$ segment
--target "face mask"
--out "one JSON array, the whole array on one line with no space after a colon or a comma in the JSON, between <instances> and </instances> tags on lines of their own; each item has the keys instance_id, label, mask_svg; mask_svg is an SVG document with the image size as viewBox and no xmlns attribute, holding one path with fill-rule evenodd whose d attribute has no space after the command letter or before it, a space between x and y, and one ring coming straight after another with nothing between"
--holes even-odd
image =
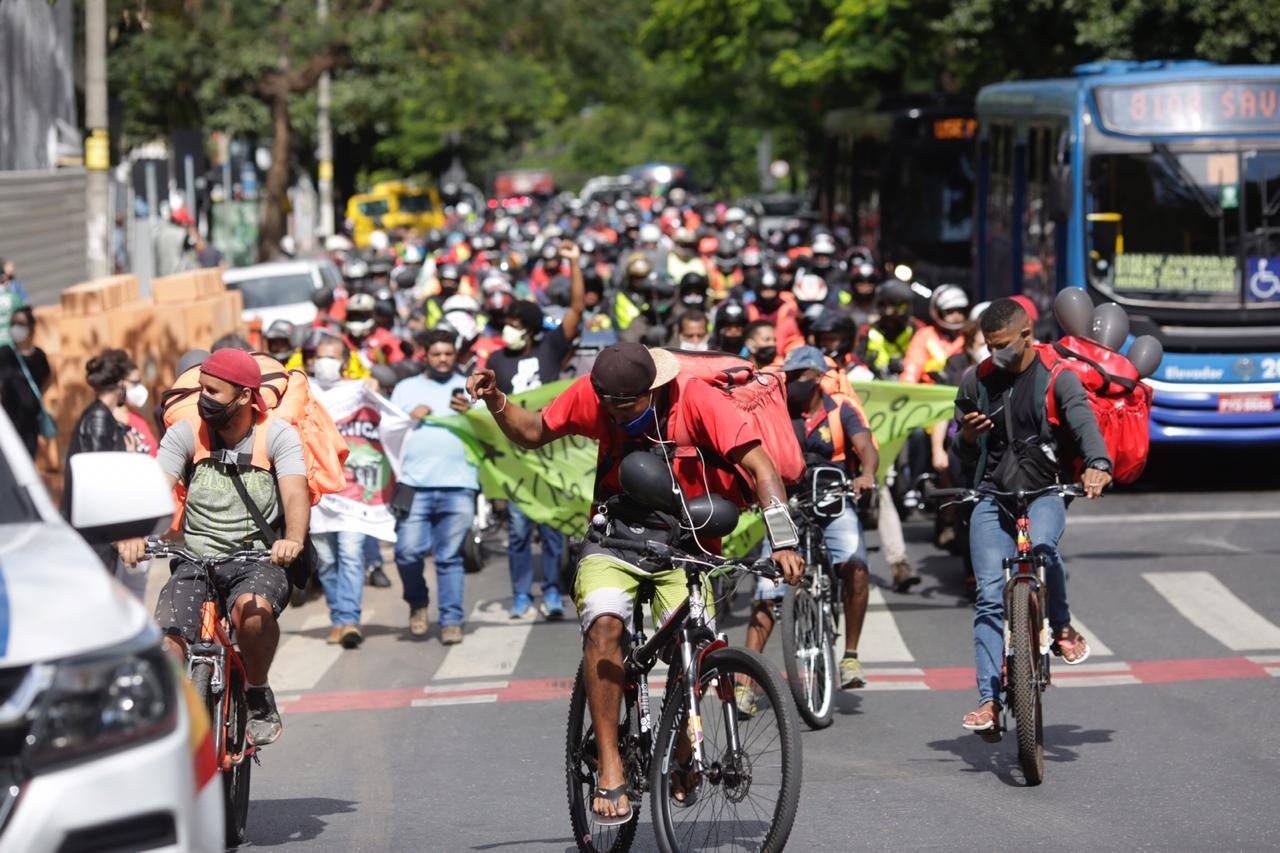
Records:
<instances>
[{"instance_id":1,"label":"face mask","mask_svg":"<svg viewBox=\"0 0 1280 853\"><path fill-rule=\"evenodd\" d=\"M14 343L23 344L30 338L30 327L23 325L12 325L10 328L10 334Z\"/></svg>"},{"instance_id":2,"label":"face mask","mask_svg":"<svg viewBox=\"0 0 1280 853\"><path fill-rule=\"evenodd\" d=\"M350 321L346 323L346 330L353 336L357 338L362 338L368 335L372 330L375 322L371 319L360 321Z\"/></svg>"},{"instance_id":3,"label":"face mask","mask_svg":"<svg viewBox=\"0 0 1280 853\"><path fill-rule=\"evenodd\" d=\"M1018 348L1016 342L1007 346L991 351L991 357L994 364L997 368L1003 371L1010 372L1013 367L1020 362L1023 354L1022 350Z\"/></svg>"},{"instance_id":4,"label":"face mask","mask_svg":"<svg viewBox=\"0 0 1280 853\"><path fill-rule=\"evenodd\" d=\"M656 423L656 415L654 407L650 404L639 416L632 420L625 423L619 424L620 429L629 437L634 438L638 438L644 435L651 423Z\"/></svg>"},{"instance_id":5,"label":"face mask","mask_svg":"<svg viewBox=\"0 0 1280 853\"><path fill-rule=\"evenodd\" d=\"M779 297L776 291L771 297L766 297L758 294L755 300L755 304L759 307L761 311L768 312L772 311L779 304Z\"/></svg>"},{"instance_id":6,"label":"face mask","mask_svg":"<svg viewBox=\"0 0 1280 853\"><path fill-rule=\"evenodd\" d=\"M319 357L314 360L312 368L312 376L320 382L335 382L341 379L342 361L334 357Z\"/></svg>"},{"instance_id":7,"label":"face mask","mask_svg":"<svg viewBox=\"0 0 1280 853\"><path fill-rule=\"evenodd\" d=\"M220 403L203 394L198 399L198 412L203 421L213 430L220 430L226 427L237 412L239 407L233 408L232 403Z\"/></svg>"},{"instance_id":8,"label":"face mask","mask_svg":"<svg viewBox=\"0 0 1280 853\"><path fill-rule=\"evenodd\" d=\"M681 300L685 306L693 308L700 307L704 304L704 298L696 295L692 295L690 296L686 296Z\"/></svg>"},{"instance_id":9,"label":"face mask","mask_svg":"<svg viewBox=\"0 0 1280 853\"><path fill-rule=\"evenodd\" d=\"M802 414L807 408L818 384L818 380L800 380L787 383L787 403L789 411L794 415Z\"/></svg>"},{"instance_id":10,"label":"face mask","mask_svg":"<svg viewBox=\"0 0 1280 853\"><path fill-rule=\"evenodd\" d=\"M429 366L426 371L427 375L434 381L443 383L455 375L454 369L442 370L438 370Z\"/></svg>"},{"instance_id":11,"label":"face mask","mask_svg":"<svg viewBox=\"0 0 1280 853\"><path fill-rule=\"evenodd\" d=\"M709 351L708 339L704 339L698 342L691 342L680 338L679 345L680 349L692 351Z\"/></svg>"},{"instance_id":12,"label":"face mask","mask_svg":"<svg viewBox=\"0 0 1280 853\"><path fill-rule=\"evenodd\" d=\"M270 349L269 354L278 361L285 362L289 360L292 356L293 352L292 348L286 348L276 349Z\"/></svg>"},{"instance_id":13,"label":"face mask","mask_svg":"<svg viewBox=\"0 0 1280 853\"><path fill-rule=\"evenodd\" d=\"M776 346L764 346L757 349L754 354L754 358L758 364L765 365L773 362L777 355L777 350Z\"/></svg>"},{"instance_id":14,"label":"face mask","mask_svg":"<svg viewBox=\"0 0 1280 853\"><path fill-rule=\"evenodd\" d=\"M972 357L975 363L980 363L988 358L991 354L991 350L984 344L974 348L972 352Z\"/></svg>"},{"instance_id":15,"label":"face mask","mask_svg":"<svg viewBox=\"0 0 1280 853\"><path fill-rule=\"evenodd\" d=\"M128 405L136 409L142 409L146 404L149 398L149 393L147 387L139 383L131 386L126 391L125 398Z\"/></svg>"},{"instance_id":16,"label":"face mask","mask_svg":"<svg viewBox=\"0 0 1280 853\"><path fill-rule=\"evenodd\" d=\"M725 335L720 337L719 347L722 351L735 354L740 352L743 346L743 336L733 336Z\"/></svg>"},{"instance_id":17,"label":"face mask","mask_svg":"<svg viewBox=\"0 0 1280 853\"><path fill-rule=\"evenodd\" d=\"M504 325L502 333L502 338L505 348L512 350L521 350L525 349L528 343L528 335L527 330L517 328L510 325Z\"/></svg>"}]
</instances>

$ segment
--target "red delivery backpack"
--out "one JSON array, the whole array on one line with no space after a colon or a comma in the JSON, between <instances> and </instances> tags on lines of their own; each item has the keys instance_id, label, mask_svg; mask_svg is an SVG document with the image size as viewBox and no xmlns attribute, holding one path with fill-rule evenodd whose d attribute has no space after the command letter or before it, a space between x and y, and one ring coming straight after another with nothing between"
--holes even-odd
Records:
<instances>
[{"instance_id":1,"label":"red delivery backpack","mask_svg":"<svg viewBox=\"0 0 1280 853\"><path fill-rule=\"evenodd\" d=\"M756 370L748 360L729 354L713 352L693 352L671 349L681 366L675 381L679 389L691 379L700 379L723 392L761 437L763 446L785 483L798 483L803 476L805 467L803 455L788 414L783 377L778 372ZM692 443L686 424L678 420L672 424L672 438L679 448L689 448Z\"/></svg>"},{"instance_id":2,"label":"red delivery backpack","mask_svg":"<svg viewBox=\"0 0 1280 853\"><path fill-rule=\"evenodd\" d=\"M1075 337L1064 337L1053 344L1039 346L1041 359L1052 372L1046 399L1048 420L1055 427L1060 426L1061 420L1053 392L1053 380L1063 370L1069 370L1079 376L1112 461L1114 478L1120 483L1132 483L1141 475L1148 457L1151 392L1141 381L1137 369L1126 357L1088 339ZM1080 475L1083 461L1077 458L1072 464L1073 474Z\"/></svg>"}]
</instances>

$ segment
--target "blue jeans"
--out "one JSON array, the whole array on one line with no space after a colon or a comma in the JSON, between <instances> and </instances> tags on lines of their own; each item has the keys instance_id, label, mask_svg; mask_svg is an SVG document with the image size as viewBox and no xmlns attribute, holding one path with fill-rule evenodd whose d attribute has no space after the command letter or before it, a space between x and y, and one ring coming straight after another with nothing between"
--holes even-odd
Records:
<instances>
[{"instance_id":1,"label":"blue jeans","mask_svg":"<svg viewBox=\"0 0 1280 853\"><path fill-rule=\"evenodd\" d=\"M363 562L362 564L366 569L375 566L382 567L383 561L380 549L380 540L372 536L364 536L362 555Z\"/></svg>"},{"instance_id":2,"label":"blue jeans","mask_svg":"<svg viewBox=\"0 0 1280 853\"><path fill-rule=\"evenodd\" d=\"M465 571L463 565L462 549L475 512L476 490L462 488L415 488L414 498L407 517L398 522L395 558L403 587L403 597L412 609L425 606L429 603L429 591L424 577L425 559L429 553L434 556L439 602L439 623L443 626L462 625L464 620L463 596Z\"/></svg>"},{"instance_id":3,"label":"blue jeans","mask_svg":"<svg viewBox=\"0 0 1280 853\"><path fill-rule=\"evenodd\" d=\"M994 498L986 497L977 504L970 519L970 549L977 585L977 599L974 620L975 659L980 701L999 700L1003 650L1004 588L1003 558L1016 556L1016 529L1013 521L997 507ZM1044 556L1047 591L1047 608L1051 628L1056 631L1071 622L1066 589L1066 570L1058 550L1058 543L1065 527L1065 504L1060 496L1048 495L1034 500L1029 509L1032 551Z\"/></svg>"},{"instance_id":4,"label":"blue jeans","mask_svg":"<svg viewBox=\"0 0 1280 853\"><path fill-rule=\"evenodd\" d=\"M348 531L313 534L312 539L319 562L318 576L326 597L332 625L358 625L360 621L362 596L365 578L363 554L364 534Z\"/></svg>"},{"instance_id":5,"label":"blue jeans","mask_svg":"<svg viewBox=\"0 0 1280 853\"><path fill-rule=\"evenodd\" d=\"M541 531L542 551L542 590L544 594L550 589L560 591L560 560L564 545L563 534L547 525L537 525L512 502L508 502L509 516L509 567L513 591L516 598L531 597L534 573L532 543L535 526Z\"/></svg>"}]
</instances>

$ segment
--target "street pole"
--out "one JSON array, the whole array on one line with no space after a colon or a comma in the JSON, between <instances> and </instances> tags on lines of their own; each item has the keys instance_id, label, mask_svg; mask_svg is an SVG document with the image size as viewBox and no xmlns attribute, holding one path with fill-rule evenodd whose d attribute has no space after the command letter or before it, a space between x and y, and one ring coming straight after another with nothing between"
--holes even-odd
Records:
<instances>
[{"instance_id":1,"label":"street pole","mask_svg":"<svg viewBox=\"0 0 1280 853\"><path fill-rule=\"evenodd\" d=\"M87 257L90 278L111 275L110 254L110 234L111 220L108 199L110 155L108 123L106 54L106 0L86 0L85 116L88 133L85 144L85 164L87 172L86 195Z\"/></svg>"},{"instance_id":2,"label":"street pole","mask_svg":"<svg viewBox=\"0 0 1280 853\"><path fill-rule=\"evenodd\" d=\"M318 236L322 238L330 236L334 233L333 178L333 145L330 121L330 73L326 70L321 75L318 82L317 146L319 211ZM328 19L328 0L317 0L317 17L322 27Z\"/></svg>"}]
</instances>

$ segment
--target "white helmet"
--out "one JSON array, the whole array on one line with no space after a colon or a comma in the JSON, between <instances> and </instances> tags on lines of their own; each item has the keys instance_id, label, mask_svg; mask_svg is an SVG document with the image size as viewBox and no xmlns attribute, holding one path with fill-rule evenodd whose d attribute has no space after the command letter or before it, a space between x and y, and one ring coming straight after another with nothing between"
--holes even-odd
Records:
<instances>
[{"instance_id":1,"label":"white helmet","mask_svg":"<svg viewBox=\"0 0 1280 853\"><path fill-rule=\"evenodd\" d=\"M728 224L742 223L746 217L745 211L739 207L730 207L725 213L725 223Z\"/></svg>"},{"instance_id":2,"label":"white helmet","mask_svg":"<svg viewBox=\"0 0 1280 853\"><path fill-rule=\"evenodd\" d=\"M656 243L660 241L661 237L661 231L657 225L652 223L645 223L639 230L638 238L640 243Z\"/></svg>"},{"instance_id":3,"label":"white helmet","mask_svg":"<svg viewBox=\"0 0 1280 853\"><path fill-rule=\"evenodd\" d=\"M388 235L383 230L373 230L369 236L369 243L370 247L379 252L385 251L389 248L390 242Z\"/></svg>"},{"instance_id":4,"label":"white helmet","mask_svg":"<svg viewBox=\"0 0 1280 853\"><path fill-rule=\"evenodd\" d=\"M474 297L466 294L455 294L444 301L441 307L444 314L448 314L454 312L460 312L472 314L476 314L480 312L480 305Z\"/></svg>"},{"instance_id":5,"label":"white helmet","mask_svg":"<svg viewBox=\"0 0 1280 853\"><path fill-rule=\"evenodd\" d=\"M981 316L990 305L991 301L983 301L973 306L969 314L969 320L975 322L979 321Z\"/></svg>"},{"instance_id":6,"label":"white helmet","mask_svg":"<svg viewBox=\"0 0 1280 853\"><path fill-rule=\"evenodd\" d=\"M475 339L479 333L478 323L473 315L464 311L453 311L444 313L442 326L447 326L457 334L458 338L456 346L460 348L464 344Z\"/></svg>"},{"instance_id":7,"label":"white helmet","mask_svg":"<svg viewBox=\"0 0 1280 853\"><path fill-rule=\"evenodd\" d=\"M824 233L820 233L814 237L811 248L814 255L834 255L836 252L836 245L831 235Z\"/></svg>"},{"instance_id":8,"label":"white helmet","mask_svg":"<svg viewBox=\"0 0 1280 853\"><path fill-rule=\"evenodd\" d=\"M799 302L821 302L827 298L829 292L827 283L821 276L809 274L802 277L793 287L793 294Z\"/></svg>"},{"instance_id":9,"label":"white helmet","mask_svg":"<svg viewBox=\"0 0 1280 853\"><path fill-rule=\"evenodd\" d=\"M933 322L940 327L952 331L957 331L964 327L964 321L949 323L943 321L942 316L946 313L953 310L962 310L967 312L970 306L969 298L963 289L956 285L950 284L943 284L934 290L930 299L930 312Z\"/></svg>"}]
</instances>

